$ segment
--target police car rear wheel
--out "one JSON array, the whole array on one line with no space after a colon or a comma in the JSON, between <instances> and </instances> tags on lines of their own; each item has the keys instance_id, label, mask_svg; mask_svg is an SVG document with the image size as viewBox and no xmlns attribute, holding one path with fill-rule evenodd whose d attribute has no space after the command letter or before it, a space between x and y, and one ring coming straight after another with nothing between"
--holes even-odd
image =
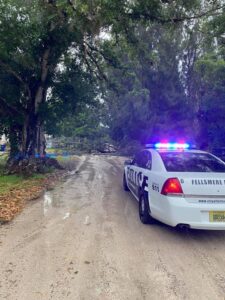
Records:
<instances>
[{"instance_id":1,"label":"police car rear wheel","mask_svg":"<svg viewBox=\"0 0 225 300\"><path fill-rule=\"evenodd\" d=\"M125 191L129 191L129 190L126 179L125 173L124 172L123 179L123 188Z\"/></svg>"},{"instance_id":2,"label":"police car rear wheel","mask_svg":"<svg viewBox=\"0 0 225 300\"><path fill-rule=\"evenodd\" d=\"M145 194L141 194L139 198L139 215L140 219L143 224L151 224L155 223L155 220L151 217L150 212L148 200L146 195Z\"/></svg>"}]
</instances>

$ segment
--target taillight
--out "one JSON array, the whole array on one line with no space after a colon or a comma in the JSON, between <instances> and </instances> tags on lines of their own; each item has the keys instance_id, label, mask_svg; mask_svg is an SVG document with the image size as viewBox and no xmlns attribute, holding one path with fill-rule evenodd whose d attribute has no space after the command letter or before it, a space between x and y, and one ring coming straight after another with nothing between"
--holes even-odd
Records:
<instances>
[{"instance_id":1,"label":"taillight","mask_svg":"<svg viewBox=\"0 0 225 300\"><path fill-rule=\"evenodd\" d=\"M166 180L162 188L161 193L162 195L175 194L173 195L179 194L183 194L183 191L180 183L178 179L179 178L170 178Z\"/></svg>"}]
</instances>

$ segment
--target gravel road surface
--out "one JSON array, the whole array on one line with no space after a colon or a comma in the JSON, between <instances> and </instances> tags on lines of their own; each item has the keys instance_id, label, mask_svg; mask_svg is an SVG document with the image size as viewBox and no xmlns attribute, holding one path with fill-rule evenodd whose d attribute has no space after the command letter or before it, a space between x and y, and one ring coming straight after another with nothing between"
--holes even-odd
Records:
<instances>
[{"instance_id":1,"label":"gravel road surface","mask_svg":"<svg viewBox=\"0 0 225 300\"><path fill-rule=\"evenodd\" d=\"M47 192L41 199L29 203L21 215L9 224L0 227L0 299L17 300L66 300L100 300L185 299L225 299L225 232L217 231L195 231L181 232L175 229L159 223L154 225L141 225L138 216L138 203L130 194L123 191L121 187L123 158L110 156L82 156L76 173L66 181L60 184L52 191Z\"/></svg>"}]
</instances>

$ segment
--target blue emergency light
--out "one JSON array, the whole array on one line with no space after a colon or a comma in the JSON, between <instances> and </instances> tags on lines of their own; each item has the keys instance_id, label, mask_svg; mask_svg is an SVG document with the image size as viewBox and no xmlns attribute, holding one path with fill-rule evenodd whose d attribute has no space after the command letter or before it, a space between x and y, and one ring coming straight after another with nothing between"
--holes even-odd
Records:
<instances>
[{"instance_id":1,"label":"blue emergency light","mask_svg":"<svg viewBox=\"0 0 225 300\"><path fill-rule=\"evenodd\" d=\"M173 150L184 149L188 149L190 148L190 144L186 143L158 143L154 144L154 146L156 149L168 149Z\"/></svg>"},{"instance_id":2,"label":"blue emergency light","mask_svg":"<svg viewBox=\"0 0 225 300\"><path fill-rule=\"evenodd\" d=\"M151 144L146 144L146 148L154 148L158 150L162 149L166 150L183 150L195 148L195 146L191 146L190 144L186 143L181 143L163 142L157 142L159 143Z\"/></svg>"}]
</instances>

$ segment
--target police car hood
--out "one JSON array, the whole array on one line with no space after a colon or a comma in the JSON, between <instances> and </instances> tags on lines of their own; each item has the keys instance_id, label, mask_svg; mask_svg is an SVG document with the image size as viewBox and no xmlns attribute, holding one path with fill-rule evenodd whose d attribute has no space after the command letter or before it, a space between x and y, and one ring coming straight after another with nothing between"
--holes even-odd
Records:
<instances>
[{"instance_id":1,"label":"police car hood","mask_svg":"<svg viewBox=\"0 0 225 300\"><path fill-rule=\"evenodd\" d=\"M208 196L225 197L225 173L186 173L179 172L175 173L173 172L170 177L174 177L178 178L181 184L183 191L184 195L197 195Z\"/></svg>"}]
</instances>

